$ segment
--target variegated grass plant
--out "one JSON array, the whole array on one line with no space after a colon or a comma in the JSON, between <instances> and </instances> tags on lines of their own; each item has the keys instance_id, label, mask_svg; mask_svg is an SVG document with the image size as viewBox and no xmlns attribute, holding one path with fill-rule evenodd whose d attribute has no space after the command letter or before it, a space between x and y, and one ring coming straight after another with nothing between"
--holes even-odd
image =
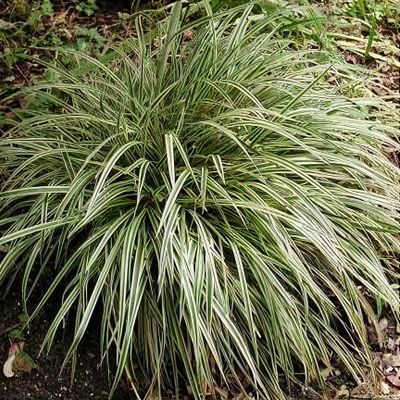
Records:
<instances>
[{"instance_id":1,"label":"variegated grass plant","mask_svg":"<svg viewBox=\"0 0 400 400\"><path fill-rule=\"evenodd\" d=\"M102 311L101 346L105 360L111 348L116 351L115 384L125 372L139 397L188 384L197 399L226 382L245 390L249 383L265 398L283 398L282 379L308 381L321 379L321 369L338 359L354 377L362 377L364 365L372 368L364 324L366 316L373 319L372 303L375 299L397 310L400 300L390 281L395 269L392 260L399 247L399 170L385 154L397 145L392 138L394 129L369 113L390 115L390 108L373 99L349 99L339 94L341 88L326 81L339 71L321 60L317 51L293 50L290 42L277 33L286 20L280 15L252 16L250 7L200 19L187 27L180 26L181 5L177 4L169 18L154 31L143 35L140 19L136 23L138 35L116 50L112 61L102 62L83 54L70 54L76 61L74 68L51 67L51 78L26 90L25 95L43 107L30 106L21 112L23 118L6 132L0 143L5 179L1 187L1 282L20 273L24 304L33 318L55 293L63 293L61 305L44 342L49 346L70 312L76 313L75 335L67 359L74 354L97 308ZM29 310L30 291L41 280L48 286L35 311Z\"/></svg>"}]
</instances>

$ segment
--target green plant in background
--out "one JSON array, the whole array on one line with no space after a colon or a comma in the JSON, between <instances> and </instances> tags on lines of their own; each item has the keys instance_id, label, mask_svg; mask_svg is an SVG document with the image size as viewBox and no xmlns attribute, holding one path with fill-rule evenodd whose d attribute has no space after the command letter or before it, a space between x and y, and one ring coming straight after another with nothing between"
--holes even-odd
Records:
<instances>
[{"instance_id":1,"label":"green plant in background","mask_svg":"<svg viewBox=\"0 0 400 400\"><path fill-rule=\"evenodd\" d=\"M377 33L377 17L375 0L353 0L348 3L348 14L354 17L358 17L368 25L369 32L368 35L368 40L365 52L365 56L368 57L369 52Z\"/></svg>"},{"instance_id":2,"label":"green plant in background","mask_svg":"<svg viewBox=\"0 0 400 400\"><path fill-rule=\"evenodd\" d=\"M379 20L385 18L390 18L397 8L398 10L398 2L394 0L385 0L381 1L371 0L344 0L341 5L347 8L347 14L366 20L368 20L373 17Z\"/></svg>"},{"instance_id":3,"label":"green plant in background","mask_svg":"<svg viewBox=\"0 0 400 400\"><path fill-rule=\"evenodd\" d=\"M204 18L190 24L191 40L180 21L181 5L175 4L170 18L148 34L143 34L140 19L136 21L138 37L126 41L109 63L72 52L77 62L73 68L53 67L47 81L25 89L29 104L0 143L0 151L7 173L0 194L0 245L4 255L0 265L0 283L20 270L24 306L28 309L31 282L55 271L41 302L31 314L32 319L56 291L63 290L63 301L44 341L50 347L60 326L72 310L76 315L75 334L67 360L79 345L98 304L102 303L101 344L105 359L111 346L116 349L115 385L124 371L141 399L148 394L188 384L197 399L225 380L245 390L243 382L249 382L266 398L284 398L280 377L282 371L288 381L296 380L294 372L304 371L304 382L321 379L320 368L338 358L354 377L363 376L365 364L374 369L366 340L364 313L374 319L368 302L378 301L398 312L399 296L390 283L393 254L399 251L399 228L398 169L386 158L386 151L397 146L390 136L396 131L381 121L391 117L391 107L373 99L347 99L338 94L339 89L325 80L339 68L319 63L319 52L294 50L291 41L278 35L288 20L284 14L251 15L251 6ZM370 118L369 109L373 106L378 118Z\"/></svg>"},{"instance_id":4,"label":"green plant in background","mask_svg":"<svg viewBox=\"0 0 400 400\"><path fill-rule=\"evenodd\" d=\"M82 2L81 2L76 6L76 10L85 14L88 16L90 16L94 14L98 9L97 2L97 0L87 0Z\"/></svg>"},{"instance_id":5,"label":"green plant in background","mask_svg":"<svg viewBox=\"0 0 400 400\"><path fill-rule=\"evenodd\" d=\"M43 20L47 17L51 17L54 11L50 0L30 2L29 12L24 21L10 22L0 18L0 46L4 49L0 54L0 61L10 75L4 79L12 81L15 77L12 72L16 64L29 60L28 53L39 47L44 47L60 48L65 46L74 47L80 51L86 51L92 54L97 53L104 44L104 37L98 32L97 28L90 28L83 26L75 26L71 27L59 22L52 25L44 29L43 24ZM8 20L14 21L14 9L10 7Z\"/></svg>"},{"instance_id":6,"label":"green plant in background","mask_svg":"<svg viewBox=\"0 0 400 400\"><path fill-rule=\"evenodd\" d=\"M27 18L31 11L31 2L28 0L13 0L12 2L13 14L17 19L24 20Z\"/></svg>"},{"instance_id":7,"label":"green plant in background","mask_svg":"<svg viewBox=\"0 0 400 400\"><path fill-rule=\"evenodd\" d=\"M15 328L10 331L8 335L9 339L13 342L24 341L26 338L23 329L29 321L29 317L26 313L22 313L18 315L19 324Z\"/></svg>"},{"instance_id":8,"label":"green plant in background","mask_svg":"<svg viewBox=\"0 0 400 400\"><path fill-rule=\"evenodd\" d=\"M244 5L251 3L247 0L210 0L210 5L213 10L216 11L222 8L226 9ZM254 8L255 6L256 11L275 11L285 5L284 0L262 0L255 2Z\"/></svg>"},{"instance_id":9,"label":"green plant in background","mask_svg":"<svg viewBox=\"0 0 400 400\"><path fill-rule=\"evenodd\" d=\"M398 28L400 27L400 3L396 0L386 0L375 4L375 13L377 20L386 19L388 23L392 24Z\"/></svg>"},{"instance_id":10,"label":"green plant in background","mask_svg":"<svg viewBox=\"0 0 400 400\"><path fill-rule=\"evenodd\" d=\"M25 57L24 48L20 47L15 47L11 46L9 47L5 47L3 52L0 55L0 62L4 64L7 70L7 71L11 71L12 66L17 62L24 59ZM9 38L5 38L3 43L7 43ZM4 37L0 31L0 39L1 41L3 36ZM10 44L12 45L12 41Z\"/></svg>"},{"instance_id":11,"label":"green plant in background","mask_svg":"<svg viewBox=\"0 0 400 400\"><path fill-rule=\"evenodd\" d=\"M43 0L41 4L41 10L44 16L49 16L52 14L53 10L53 8L50 0Z\"/></svg>"},{"instance_id":12,"label":"green plant in background","mask_svg":"<svg viewBox=\"0 0 400 400\"><path fill-rule=\"evenodd\" d=\"M359 19L368 31L368 40L365 51L365 56L368 57L372 46L378 35L378 23L386 20L390 24L398 25L400 22L400 3L395 0L385 0L381 1L371 0L341 0L336 6L338 14L346 14L352 17Z\"/></svg>"},{"instance_id":13,"label":"green plant in background","mask_svg":"<svg viewBox=\"0 0 400 400\"><path fill-rule=\"evenodd\" d=\"M77 38L76 42L76 46L79 51L85 51L89 49L94 47L92 46L98 47L103 45L104 39L102 35L98 32L96 28L88 28L81 26L77 26L75 31Z\"/></svg>"},{"instance_id":14,"label":"green plant in background","mask_svg":"<svg viewBox=\"0 0 400 400\"><path fill-rule=\"evenodd\" d=\"M10 340L13 341L21 341L25 340L25 336L20 328L15 328L10 331L8 335Z\"/></svg>"}]
</instances>

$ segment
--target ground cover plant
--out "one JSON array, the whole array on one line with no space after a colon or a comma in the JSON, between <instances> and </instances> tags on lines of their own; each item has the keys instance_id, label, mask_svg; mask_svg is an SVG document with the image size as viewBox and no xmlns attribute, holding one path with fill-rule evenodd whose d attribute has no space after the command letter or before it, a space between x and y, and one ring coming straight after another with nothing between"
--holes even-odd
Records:
<instances>
[{"instance_id":1,"label":"ground cover plant","mask_svg":"<svg viewBox=\"0 0 400 400\"><path fill-rule=\"evenodd\" d=\"M399 296L392 283L397 275L394 258L399 249L399 170L386 156L394 148L396 109L375 99L347 99L332 82L348 72L325 62L319 51L295 50L292 41L278 34L288 21L283 13L262 15L252 13L252 6L232 10L209 16L181 26L182 4L174 5L171 16L154 30L143 34L141 19L136 20L137 37L125 42L108 62L68 51L68 68L49 66L48 79L25 90L28 102L0 142L0 155L3 159L0 210L1 245L0 282L21 275L24 309L33 319L44 304L62 290L62 302L44 342L50 347L69 313L76 313L75 335L66 359L72 357L95 313L101 313L101 345L105 361L110 350L116 350L115 383L125 372L138 398L189 385L195 398L212 393L224 380L246 392L249 385L265 398L283 398L282 375L290 382L302 371L302 382L321 381L321 369L338 359L355 378L362 378L365 366L374 371L364 325L365 317L375 319L371 304L378 302L398 312ZM29 309L29 295L38 282L48 286L36 310Z\"/></svg>"}]
</instances>

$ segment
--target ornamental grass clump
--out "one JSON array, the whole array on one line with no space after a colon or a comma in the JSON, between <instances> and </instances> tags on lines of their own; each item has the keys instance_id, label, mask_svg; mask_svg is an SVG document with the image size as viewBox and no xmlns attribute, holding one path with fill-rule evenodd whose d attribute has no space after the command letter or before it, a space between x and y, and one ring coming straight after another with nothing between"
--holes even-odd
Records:
<instances>
[{"instance_id":1,"label":"ornamental grass clump","mask_svg":"<svg viewBox=\"0 0 400 400\"><path fill-rule=\"evenodd\" d=\"M362 377L366 366L372 367L364 324L366 317L372 318L374 301L397 310L400 298L390 283L396 271L392 260L399 249L399 171L385 155L396 146L390 122L384 125L379 115L390 118L390 108L373 99L347 99L327 78L342 79L336 67L325 64L317 51L294 50L289 39L280 37L279 28L286 20L280 15L252 16L250 7L203 18L182 28L178 3L167 21L159 24L157 32L142 33L140 19L136 23L138 36L124 43L106 63L82 54L69 54L77 62L68 68L50 67L50 77L25 91L31 104L19 114L24 117L7 131L0 144L5 179L1 187L0 245L4 256L0 265L0 282L21 276L23 301L33 319L48 300L61 297L61 304L44 341L49 348L68 315L74 312L75 334L66 360L73 355L95 313L101 313L101 346L105 361L111 349L115 350L114 386L124 373L139 397L189 385L196 399L227 383L245 390L250 384L265 398L283 398L282 380L322 380L320 371L335 359L355 377ZM35 311L29 309L30 294L39 281L46 290Z\"/></svg>"}]
</instances>

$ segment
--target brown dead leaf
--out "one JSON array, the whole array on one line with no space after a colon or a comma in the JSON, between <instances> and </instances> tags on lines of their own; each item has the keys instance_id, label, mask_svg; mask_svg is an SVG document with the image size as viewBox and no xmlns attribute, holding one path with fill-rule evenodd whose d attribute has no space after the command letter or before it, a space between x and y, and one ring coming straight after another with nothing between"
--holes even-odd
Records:
<instances>
[{"instance_id":1,"label":"brown dead leaf","mask_svg":"<svg viewBox=\"0 0 400 400\"><path fill-rule=\"evenodd\" d=\"M355 64L359 63L358 62L358 61L357 57L353 54L350 53L345 55L345 60L350 63Z\"/></svg>"},{"instance_id":2,"label":"brown dead leaf","mask_svg":"<svg viewBox=\"0 0 400 400\"><path fill-rule=\"evenodd\" d=\"M183 41L184 43L189 42L193 40L193 30L191 29L186 29L188 30L184 31L183 36Z\"/></svg>"},{"instance_id":3,"label":"brown dead leaf","mask_svg":"<svg viewBox=\"0 0 400 400\"><path fill-rule=\"evenodd\" d=\"M25 352L21 351L20 353L16 354L12 367L12 368L16 375L19 375L27 373L31 373L33 369L34 369L38 368L30 356Z\"/></svg>"},{"instance_id":4,"label":"brown dead leaf","mask_svg":"<svg viewBox=\"0 0 400 400\"><path fill-rule=\"evenodd\" d=\"M26 109L28 105L28 100L25 98L22 97L18 99L19 104L22 109Z\"/></svg>"},{"instance_id":5,"label":"brown dead leaf","mask_svg":"<svg viewBox=\"0 0 400 400\"><path fill-rule=\"evenodd\" d=\"M10 111L5 113L5 118L8 119L14 120L18 117L17 116L14 112Z\"/></svg>"},{"instance_id":6,"label":"brown dead leaf","mask_svg":"<svg viewBox=\"0 0 400 400\"><path fill-rule=\"evenodd\" d=\"M396 387L400 387L400 374L398 371L397 374L390 375L386 376L386 380L392 384L392 385Z\"/></svg>"}]
</instances>

